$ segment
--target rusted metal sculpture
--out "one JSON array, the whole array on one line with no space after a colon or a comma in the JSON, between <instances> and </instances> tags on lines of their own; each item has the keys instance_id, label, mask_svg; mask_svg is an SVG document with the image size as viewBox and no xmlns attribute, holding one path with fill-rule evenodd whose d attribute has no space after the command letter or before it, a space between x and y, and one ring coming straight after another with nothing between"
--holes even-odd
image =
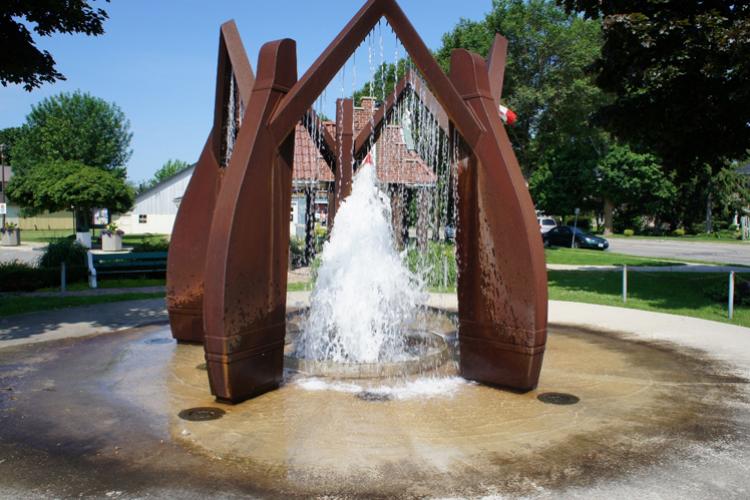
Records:
<instances>
[{"instance_id":1,"label":"rusted metal sculpture","mask_svg":"<svg viewBox=\"0 0 750 500\"><path fill-rule=\"evenodd\" d=\"M228 125L234 121L239 126L254 83L253 73L234 22L230 21L220 27L218 63L213 126L195 168L192 178L180 204L170 241L167 275L167 304L173 337L179 341L188 342L203 342L203 317L204 267L211 222L224 171L231 157L233 137L228 136L234 133Z\"/></svg>"},{"instance_id":2,"label":"rusted metal sculpture","mask_svg":"<svg viewBox=\"0 0 750 500\"><path fill-rule=\"evenodd\" d=\"M236 140L214 209L210 211L219 175L205 176L209 185L203 188L203 199L195 195L183 200L178 221L200 215L201 224L206 224L205 212L213 212L206 251L196 251L193 259L186 257L186 244L181 242L170 252L170 313L179 309L185 289L199 297L201 289L178 288L177 283L198 283L202 280L174 280L189 267L204 271L205 291L202 295L206 355L211 391L221 401L235 403L277 387L282 378L289 237L288 223L295 124L308 115L310 106L381 17L386 19L398 36L455 129L462 155L458 169L459 217L457 240L460 268L458 287L462 375L468 378L521 391L536 387L546 339L547 305L546 274L542 243L535 217L534 208L498 112L505 53L505 40L497 38L488 62L465 50L453 51L450 78L445 75L395 0L369 0L301 78L297 81L295 41L287 39L268 43L260 51L257 75ZM354 137L335 137L337 153L352 152ZM205 162L215 168L219 162L214 156ZM338 173L343 184L348 172ZM205 254L205 267L201 266L200 256ZM207 147L215 154L210 137ZM183 304L199 305L198 299ZM184 226L198 226L192 221Z\"/></svg>"}]
</instances>

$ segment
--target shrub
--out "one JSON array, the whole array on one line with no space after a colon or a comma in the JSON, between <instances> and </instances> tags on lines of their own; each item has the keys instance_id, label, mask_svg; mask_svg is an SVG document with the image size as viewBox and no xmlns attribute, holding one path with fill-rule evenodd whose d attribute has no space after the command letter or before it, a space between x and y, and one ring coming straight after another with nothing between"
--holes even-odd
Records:
<instances>
[{"instance_id":1,"label":"shrub","mask_svg":"<svg viewBox=\"0 0 750 500\"><path fill-rule=\"evenodd\" d=\"M305 243L304 239L300 238L290 238L290 256L291 264L293 268L298 268L304 266L305 262Z\"/></svg>"},{"instance_id":2,"label":"shrub","mask_svg":"<svg viewBox=\"0 0 750 500\"><path fill-rule=\"evenodd\" d=\"M734 306L750 306L750 280L735 274ZM713 301L725 305L728 301L728 286L726 281L723 280L710 286L704 287L704 294Z\"/></svg>"},{"instance_id":3,"label":"shrub","mask_svg":"<svg viewBox=\"0 0 750 500\"><path fill-rule=\"evenodd\" d=\"M731 224L727 227L729 231L736 232L740 230L739 226L736 224Z\"/></svg>"},{"instance_id":4,"label":"shrub","mask_svg":"<svg viewBox=\"0 0 750 500\"><path fill-rule=\"evenodd\" d=\"M449 287L455 286L457 281L457 268L454 245L435 242L429 242L427 249L424 253L413 247L408 249L406 257L408 268L422 277L428 287L443 287L445 283Z\"/></svg>"},{"instance_id":5,"label":"shrub","mask_svg":"<svg viewBox=\"0 0 750 500\"><path fill-rule=\"evenodd\" d=\"M131 241L127 241L128 236L124 236L124 243L128 243L133 248L132 252L155 252L168 251L169 245L169 241L164 236L156 235L146 235L143 237L136 237Z\"/></svg>"},{"instance_id":6,"label":"shrub","mask_svg":"<svg viewBox=\"0 0 750 500\"><path fill-rule=\"evenodd\" d=\"M58 273L63 262L66 264L66 278L68 282L85 281L88 275L87 264L87 249L76 241L65 238L59 238L50 242L39 261L39 267L44 270Z\"/></svg>"},{"instance_id":7,"label":"shrub","mask_svg":"<svg viewBox=\"0 0 750 500\"><path fill-rule=\"evenodd\" d=\"M59 280L59 272L49 269L39 268L26 263L15 260L13 261L0 262L0 291L7 292L24 292L38 290L38 289L57 285Z\"/></svg>"},{"instance_id":8,"label":"shrub","mask_svg":"<svg viewBox=\"0 0 750 500\"><path fill-rule=\"evenodd\" d=\"M633 229L626 229L623 231L623 235L627 237L630 237L634 235L635 233Z\"/></svg>"},{"instance_id":9,"label":"shrub","mask_svg":"<svg viewBox=\"0 0 750 500\"><path fill-rule=\"evenodd\" d=\"M675 236L682 237L680 236L685 236L686 233L684 228L678 228L674 230L672 234Z\"/></svg>"}]
</instances>

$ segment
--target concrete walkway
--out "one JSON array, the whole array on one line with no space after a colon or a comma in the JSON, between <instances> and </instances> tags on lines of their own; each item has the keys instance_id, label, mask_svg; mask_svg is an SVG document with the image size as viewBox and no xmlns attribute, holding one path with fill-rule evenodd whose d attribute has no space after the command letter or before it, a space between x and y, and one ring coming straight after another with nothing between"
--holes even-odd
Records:
<instances>
[{"instance_id":1,"label":"concrete walkway","mask_svg":"<svg viewBox=\"0 0 750 500\"><path fill-rule=\"evenodd\" d=\"M118 302L22 314L0 318L0 348L67 338L80 337L123 330L156 323L165 324L168 320L165 299L160 298L131 301Z\"/></svg>"},{"instance_id":2,"label":"concrete walkway","mask_svg":"<svg viewBox=\"0 0 750 500\"><path fill-rule=\"evenodd\" d=\"M20 261L29 264L36 264L39 258L41 257L43 249L47 246L47 243L33 242L23 243L23 240L21 245L16 247L0 246L0 262Z\"/></svg>"}]
</instances>

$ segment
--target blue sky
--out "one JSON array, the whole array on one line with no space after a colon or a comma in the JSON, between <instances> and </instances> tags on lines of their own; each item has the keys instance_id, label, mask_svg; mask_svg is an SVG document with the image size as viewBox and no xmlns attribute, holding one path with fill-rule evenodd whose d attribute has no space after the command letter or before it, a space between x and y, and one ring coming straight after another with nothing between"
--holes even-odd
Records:
<instances>
[{"instance_id":1,"label":"blue sky","mask_svg":"<svg viewBox=\"0 0 750 500\"><path fill-rule=\"evenodd\" d=\"M20 125L33 104L50 95L79 89L120 105L131 122L133 155L128 164L128 177L136 181L148 178L169 158L196 161L211 125L219 25L232 18L238 26L244 45L255 70L259 48L267 41L288 37L297 40L298 74L303 73L364 2L357 0L216 1L184 0L113 0L109 4L98 2L109 14L104 36L62 35L36 39L39 47L50 51L67 80L44 86L29 93L17 86L0 87L0 128ZM442 34L451 29L460 18L481 19L491 8L491 0L399 0L400 5L430 49L440 47ZM382 59L391 63L400 52L390 34L390 28L384 27L382 57L379 36L373 38L373 49L364 44L348 67L346 75L335 78L318 107L330 114L335 98L359 87L367 79L369 51L373 50L375 65Z\"/></svg>"}]
</instances>

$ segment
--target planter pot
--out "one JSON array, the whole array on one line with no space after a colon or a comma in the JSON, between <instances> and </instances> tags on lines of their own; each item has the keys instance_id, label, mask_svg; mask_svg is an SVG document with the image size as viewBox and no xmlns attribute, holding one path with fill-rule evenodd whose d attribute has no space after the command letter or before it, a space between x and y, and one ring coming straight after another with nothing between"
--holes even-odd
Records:
<instances>
[{"instance_id":1,"label":"planter pot","mask_svg":"<svg viewBox=\"0 0 750 500\"><path fill-rule=\"evenodd\" d=\"M0 232L0 246L19 246L21 242L20 229L15 229L17 230Z\"/></svg>"},{"instance_id":2,"label":"planter pot","mask_svg":"<svg viewBox=\"0 0 750 500\"><path fill-rule=\"evenodd\" d=\"M122 235L114 234L110 235L104 234L102 236L102 251L122 251Z\"/></svg>"}]
</instances>

